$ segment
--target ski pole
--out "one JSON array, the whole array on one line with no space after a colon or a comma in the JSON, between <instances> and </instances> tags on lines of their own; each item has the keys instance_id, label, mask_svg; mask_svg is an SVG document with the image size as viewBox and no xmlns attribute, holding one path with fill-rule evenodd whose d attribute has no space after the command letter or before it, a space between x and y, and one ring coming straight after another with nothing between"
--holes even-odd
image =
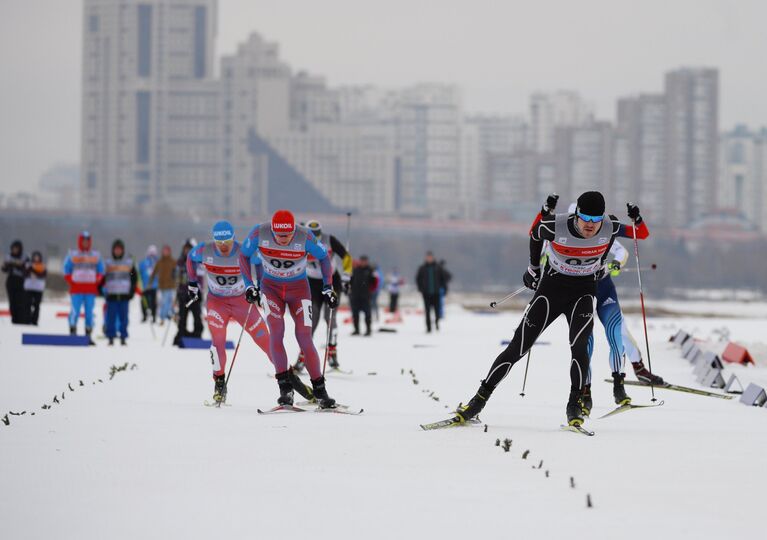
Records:
<instances>
[{"instance_id":1,"label":"ski pole","mask_svg":"<svg viewBox=\"0 0 767 540\"><path fill-rule=\"evenodd\" d=\"M323 377L325 373L327 361L329 356L330 340L331 339L332 323L334 312L336 308L335 307L330 309L329 318L327 324L328 328L327 335L326 348L324 356L322 373Z\"/></svg>"},{"instance_id":2,"label":"ski pole","mask_svg":"<svg viewBox=\"0 0 767 540\"><path fill-rule=\"evenodd\" d=\"M527 287L523 286L511 293L506 296L500 300L490 302L490 308L494 308L498 305L504 303L527 289Z\"/></svg>"},{"instance_id":3,"label":"ski pole","mask_svg":"<svg viewBox=\"0 0 767 540\"><path fill-rule=\"evenodd\" d=\"M141 300L142 298L142 304L146 313L151 314L151 311L147 299L144 295L142 290ZM156 340L156 335L154 327L154 323L150 320L149 325L153 340ZM143 279L142 284L143 286Z\"/></svg>"},{"instance_id":4,"label":"ski pole","mask_svg":"<svg viewBox=\"0 0 767 540\"><path fill-rule=\"evenodd\" d=\"M532 346L531 347L528 351L525 370L523 382L523 386L522 391L520 394L520 396L524 397L525 395L526 382L528 371L531 354Z\"/></svg>"},{"instance_id":5,"label":"ski pole","mask_svg":"<svg viewBox=\"0 0 767 540\"><path fill-rule=\"evenodd\" d=\"M651 361L648 335L646 319L646 314L641 275L641 268L638 245L637 230L637 224L635 219L633 219L633 226L632 230L633 234L635 258L636 262L636 269L640 294L640 300L643 322L647 357L648 359L648 370L652 373ZM650 400L654 402L658 400L655 398L653 382L650 383L652 399Z\"/></svg>"},{"instance_id":6,"label":"ski pole","mask_svg":"<svg viewBox=\"0 0 767 540\"><path fill-rule=\"evenodd\" d=\"M347 219L346 236L346 246L345 246L348 253L350 250L350 233L351 217L352 213L347 211L346 215Z\"/></svg>"},{"instance_id":7,"label":"ski pole","mask_svg":"<svg viewBox=\"0 0 767 540\"><path fill-rule=\"evenodd\" d=\"M171 318L165 319L167 323L162 342L162 346L164 347L167 339L168 333L170 329L171 324L173 320L172 316Z\"/></svg>"},{"instance_id":8,"label":"ski pole","mask_svg":"<svg viewBox=\"0 0 767 540\"><path fill-rule=\"evenodd\" d=\"M241 330L232 359L225 381L225 386L228 386L229 379L238 354L239 349L242 338L245 330L248 324L250 315L252 310L253 304L250 304L245 320L242 326ZM217 402L217 407L220 407L221 402Z\"/></svg>"},{"instance_id":9,"label":"ski pole","mask_svg":"<svg viewBox=\"0 0 767 540\"><path fill-rule=\"evenodd\" d=\"M639 270L643 271L656 270L657 268L657 264L653 264L648 267L643 267ZM624 270L620 270L623 272L629 272L629 273L638 271L636 269L628 268Z\"/></svg>"}]
</instances>

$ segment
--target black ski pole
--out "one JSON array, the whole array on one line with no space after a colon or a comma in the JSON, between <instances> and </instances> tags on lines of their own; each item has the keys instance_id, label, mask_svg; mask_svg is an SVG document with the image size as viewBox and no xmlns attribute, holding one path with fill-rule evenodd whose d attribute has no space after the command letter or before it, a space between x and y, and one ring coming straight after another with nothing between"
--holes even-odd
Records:
<instances>
[{"instance_id":1,"label":"black ski pole","mask_svg":"<svg viewBox=\"0 0 767 540\"><path fill-rule=\"evenodd\" d=\"M350 250L350 233L351 217L352 213L347 211L346 215L347 219L346 236L346 246L345 246L348 253Z\"/></svg>"},{"instance_id":2,"label":"black ski pole","mask_svg":"<svg viewBox=\"0 0 767 540\"><path fill-rule=\"evenodd\" d=\"M531 354L532 345L531 347L528 351L525 370L523 382L523 386L522 391L520 394L520 396L524 397L525 395L526 382L528 371Z\"/></svg>"}]
</instances>

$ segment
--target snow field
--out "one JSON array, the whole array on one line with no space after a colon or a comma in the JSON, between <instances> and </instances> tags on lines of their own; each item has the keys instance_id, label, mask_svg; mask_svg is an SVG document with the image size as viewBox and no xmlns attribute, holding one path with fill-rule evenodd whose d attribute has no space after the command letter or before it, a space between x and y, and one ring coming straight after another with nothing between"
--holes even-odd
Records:
<instances>
[{"instance_id":1,"label":"snow field","mask_svg":"<svg viewBox=\"0 0 767 540\"><path fill-rule=\"evenodd\" d=\"M229 407L218 409L201 406L213 394L208 352L161 348L162 328L154 341L147 325L139 325L138 303L134 301L129 346L77 348L21 347L21 328L0 321L0 411L36 411L36 416L10 416L11 426L0 425L0 538L232 538L314 537L328 539L507 536L523 538L558 538L578 530L589 538L660 538L752 535L763 527L761 494L767 485L764 450L767 446L767 411L726 401L660 390L655 393L665 406L595 420L613 407L606 349L600 324L593 366L595 410L586 425L598 434L591 438L559 431L569 388L567 335L564 319L556 322L533 349L525 397L520 397L524 358L496 391L481 416L489 431L478 425L424 433L417 425L445 418L458 402L468 400L519 320L520 312L481 316L451 307L439 333L425 335L421 318L410 315L394 334L376 332L373 338L351 337L348 325L340 330L339 361L352 375L328 374L328 391L342 403L366 409L362 417L309 413L261 416L255 410L276 404L277 387L264 354L245 335L229 386ZM689 319L651 320L652 367L670 382L695 387L691 367L666 340L676 326L690 330L729 325L735 339L760 340L758 320ZM57 305L45 304L39 331L65 333L66 321L52 317ZM764 367L744 368L744 382L764 380ZM628 387L635 403L649 403L650 389ZM109 367L127 362L138 367L109 377ZM66 398L47 412L39 407L64 391ZM632 333L641 338L641 320L631 317ZM288 324L289 358L298 351ZM494 443L508 438L513 442L508 453ZM231 324L228 337L236 342L240 328ZM316 341L321 347L325 333L321 324ZM588 493L595 507L585 507Z\"/></svg>"}]
</instances>

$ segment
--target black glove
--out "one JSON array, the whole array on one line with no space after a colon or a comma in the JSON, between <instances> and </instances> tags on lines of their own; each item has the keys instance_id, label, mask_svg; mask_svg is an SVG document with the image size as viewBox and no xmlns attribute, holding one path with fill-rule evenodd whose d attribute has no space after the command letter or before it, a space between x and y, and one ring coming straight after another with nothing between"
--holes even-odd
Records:
<instances>
[{"instance_id":1,"label":"black glove","mask_svg":"<svg viewBox=\"0 0 767 540\"><path fill-rule=\"evenodd\" d=\"M553 193L548 196L545 204L543 208L543 214L549 214L554 213L559 198L559 194Z\"/></svg>"},{"instance_id":2,"label":"black glove","mask_svg":"<svg viewBox=\"0 0 767 540\"><path fill-rule=\"evenodd\" d=\"M627 208L628 216L631 220L637 224L642 223L639 207L632 203L627 203Z\"/></svg>"},{"instance_id":3,"label":"black glove","mask_svg":"<svg viewBox=\"0 0 767 540\"><path fill-rule=\"evenodd\" d=\"M191 282L191 281L187 283L187 296L188 300L187 304L190 305L198 301L200 297L199 296L199 287L197 282Z\"/></svg>"},{"instance_id":4,"label":"black glove","mask_svg":"<svg viewBox=\"0 0 767 540\"><path fill-rule=\"evenodd\" d=\"M328 305L331 309L335 309L339 303L338 297L331 285L327 284L323 286L322 293L326 300Z\"/></svg>"},{"instance_id":5,"label":"black glove","mask_svg":"<svg viewBox=\"0 0 767 540\"><path fill-rule=\"evenodd\" d=\"M528 266L527 270L523 276L523 282L526 287L532 290L536 290L540 281L541 275L541 271L540 267L536 267Z\"/></svg>"},{"instance_id":6,"label":"black glove","mask_svg":"<svg viewBox=\"0 0 767 540\"><path fill-rule=\"evenodd\" d=\"M347 295L349 295L350 291L350 286L351 276L347 273L343 273L341 277L342 285L342 291Z\"/></svg>"},{"instance_id":7,"label":"black glove","mask_svg":"<svg viewBox=\"0 0 767 540\"><path fill-rule=\"evenodd\" d=\"M261 293L260 288L255 285L250 285L252 286L247 287L245 291L245 298L248 303L252 304L256 304L261 306Z\"/></svg>"}]
</instances>

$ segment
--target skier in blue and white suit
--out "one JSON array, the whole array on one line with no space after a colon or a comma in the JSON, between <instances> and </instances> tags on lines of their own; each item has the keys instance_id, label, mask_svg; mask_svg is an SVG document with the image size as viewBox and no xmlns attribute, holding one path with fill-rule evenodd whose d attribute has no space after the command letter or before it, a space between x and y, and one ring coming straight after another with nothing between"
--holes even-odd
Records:
<instances>
[{"instance_id":1,"label":"skier in blue and white suit","mask_svg":"<svg viewBox=\"0 0 767 540\"><path fill-rule=\"evenodd\" d=\"M596 310L598 316L604 327L606 336L610 349L609 361L611 372L624 372L624 356L628 355L637 378L644 383L663 386L664 382L661 377L652 373L644 366L639 349L629 331L619 303L615 286L612 278L618 276L628 260L630 253L616 240L610 250L611 261L607 266L604 276L597 284ZM591 370L589 370L588 384L584 385L582 400L584 412L587 416L592 408L591 385ZM592 334L589 339L588 347L589 357L593 355L594 339Z\"/></svg>"}]
</instances>

